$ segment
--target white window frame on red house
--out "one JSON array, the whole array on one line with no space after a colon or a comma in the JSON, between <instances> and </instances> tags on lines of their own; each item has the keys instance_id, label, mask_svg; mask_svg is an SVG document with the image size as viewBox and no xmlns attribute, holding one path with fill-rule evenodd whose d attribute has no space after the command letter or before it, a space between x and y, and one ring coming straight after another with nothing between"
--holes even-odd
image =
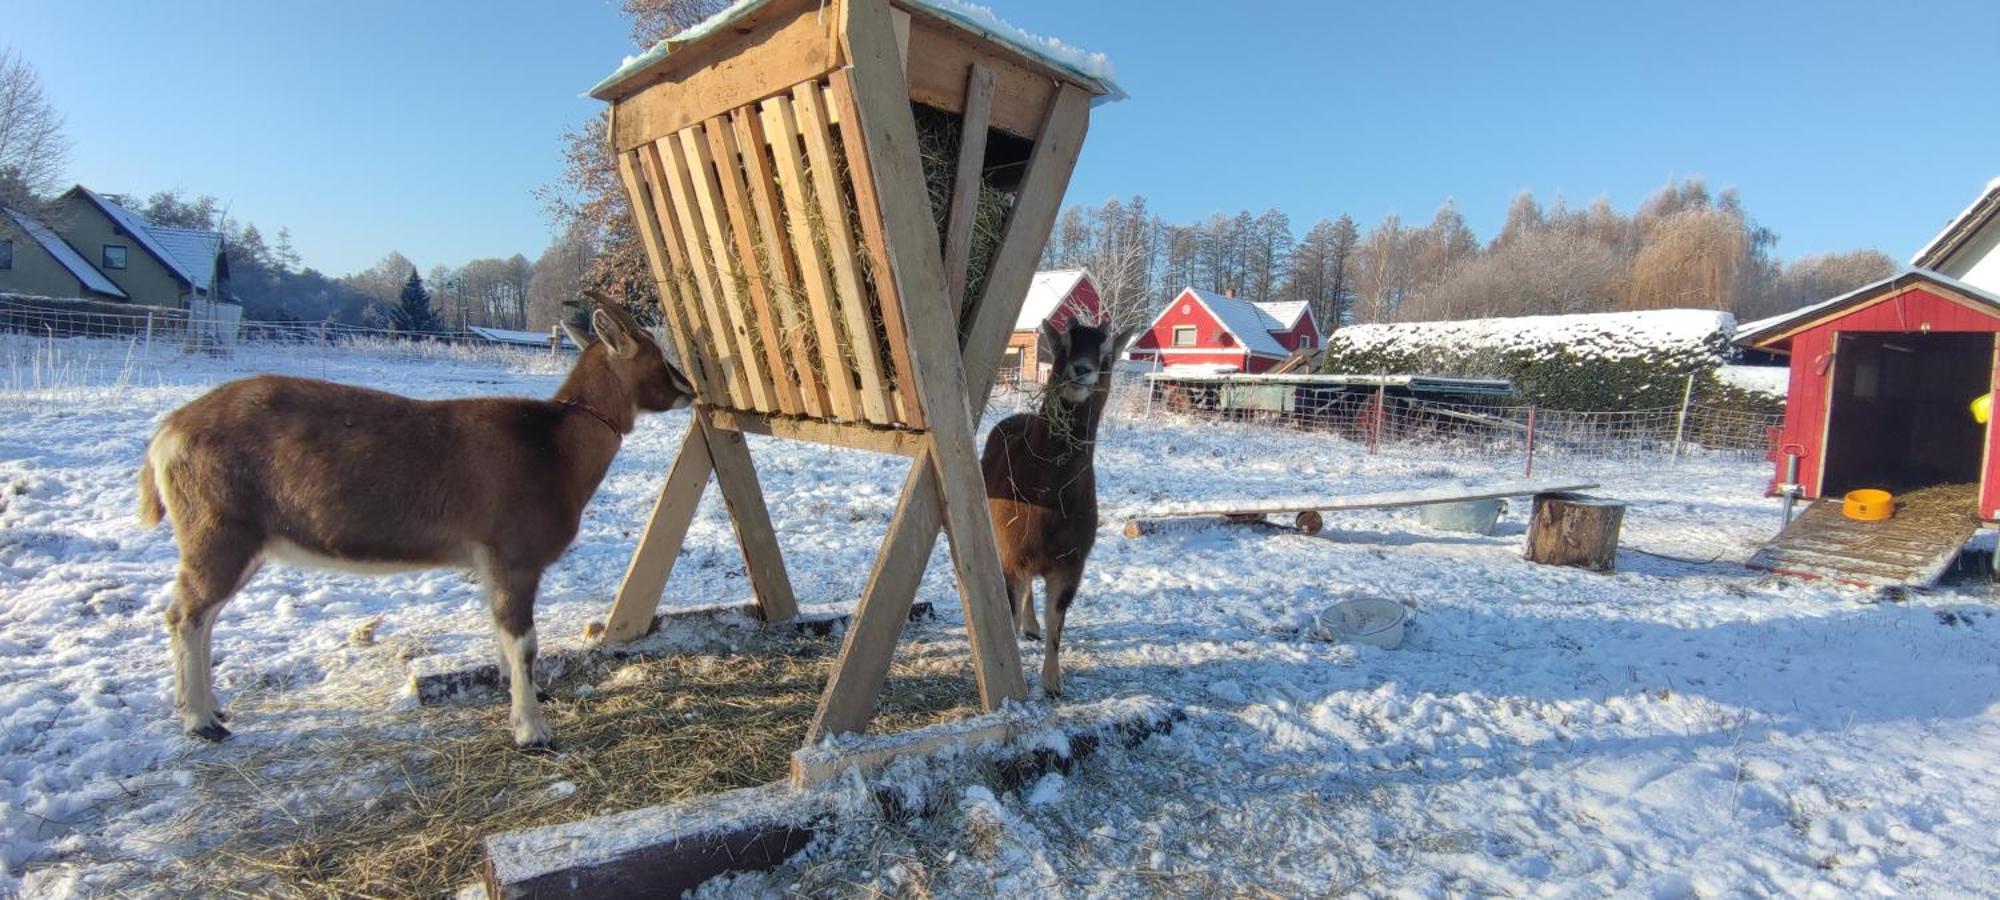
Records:
<instances>
[{"instance_id":1,"label":"white window frame on red house","mask_svg":"<svg viewBox=\"0 0 2000 900\"><path fill-rule=\"evenodd\" d=\"M1315 342L1313 335L1300 335L1298 338L1296 349L1309 349L1313 347Z\"/></svg>"},{"instance_id":2,"label":"white window frame on red house","mask_svg":"<svg viewBox=\"0 0 2000 900\"><path fill-rule=\"evenodd\" d=\"M1174 326L1172 332L1172 347L1194 347L1199 346L1196 326Z\"/></svg>"}]
</instances>

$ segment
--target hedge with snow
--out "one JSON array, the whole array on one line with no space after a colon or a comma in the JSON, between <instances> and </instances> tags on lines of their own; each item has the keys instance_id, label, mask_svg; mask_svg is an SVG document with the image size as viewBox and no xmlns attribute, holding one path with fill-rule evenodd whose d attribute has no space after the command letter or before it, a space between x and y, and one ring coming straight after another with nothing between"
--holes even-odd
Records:
<instances>
[{"instance_id":1,"label":"hedge with snow","mask_svg":"<svg viewBox=\"0 0 2000 900\"><path fill-rule=\"evenodd\" d=\"M1679 405L1689 374L1697 375L1697 394L1705 401L1768 407L1719 381L1716 373L1731 358L1735 319L1730 313L1695 309L1614 313L1515 317L1457 321L1357 325L1339 330L1328 338L1322 372L1354 374L1409 374L1508 378L1515 383L1524 402L1564 410L1628 410Z\"/></svg>"}]
</instances>

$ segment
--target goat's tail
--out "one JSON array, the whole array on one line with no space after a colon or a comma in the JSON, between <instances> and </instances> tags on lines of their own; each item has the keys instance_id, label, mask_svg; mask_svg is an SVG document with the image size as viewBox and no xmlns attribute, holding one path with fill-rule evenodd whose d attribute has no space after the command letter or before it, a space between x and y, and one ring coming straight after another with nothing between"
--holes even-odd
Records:
<instances>
[{"instance_id":1,"label":"goat's tail","mask_svg":"<svg viewBox=\"0 0 2000 900\"><path fill-rule=\"evenodd\" d=\"M165 511L155 473L150 445L137 475L139 497L137 515L140 526L147 528L155 527L162 521Z\"/></svg>"}]
</instances>

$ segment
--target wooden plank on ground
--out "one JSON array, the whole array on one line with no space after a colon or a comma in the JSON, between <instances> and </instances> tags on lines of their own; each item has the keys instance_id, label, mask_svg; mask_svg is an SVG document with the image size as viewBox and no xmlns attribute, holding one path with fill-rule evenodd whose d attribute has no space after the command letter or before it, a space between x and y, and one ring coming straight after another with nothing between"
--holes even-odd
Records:
<instances>
[{"instance_id":1,"label":"wooden plank on ground","mask_svg":"<svg viewBox=\"0 0 2000 900\"><path fill-rule=\"evenodd\" d=\"M1840 501L1828 499L1809 504L1777 537L1756 552L1748 563L1750 567L1779 574L1829 580L1864 587L1893 588L1924 588L1935 584L1943 576L1979 525L1968 504L1966 515L1899 515L1883 521L1863 522L1845 518Z\"/></svg>"},{"instance_id":2,"label":"wooden plank on ground","mask_svg":"<svg viewBox=\"0 0 2000 900\"><path fill-rule=\"evenodd\" d=\"M1527 496L1545 493L1584 491L1598 487L1595 482L1576 480L1545 480L1509 482L1471 486L1449 486L1341 496L1301 496L1285 498L1210 501L1170 504L1125 514L1124 518L1151 519L1189 517L1249 516L1295 513L1306 510L1325 512L1391 508Z\"/></svg>"},{"instance_id":3,"label":"wooden plank on ground","mask_svg":"<svg viewBox=\"0 0 2000 900\"><path fill-rule=\"evenodd\" d=\"M797 255L801 282L807 296L821 366L820 379L826 385L833 415L852 421L860 420L860 403L853 380L847 376L832 298L833 286L823 248L812 224L816 216L812 210L818 199L807 187L808 177L800 145L799 124L789 95L779 95L762 103L763 121L773 149L785 204L792 247Z\"/></svg>"},{"instance_id":4,"label":"wooden plank on ground","mask_svg":"<svg viewBox=\"0 0 2000 900\"><path fill-rule=\"evenodd\" d=\"M835 287L833 302L847 336L864 413L872 423L894 424L882 369L882 347L876 331L858 264L859 256L840 179L837 152L832 144L823 93L817 84L795 86L792 104L811 164ZM890 279L888 273L874 272L876 283ZM850 179L858 179L859 172L849 172ZM858 148L847 148L851 156Z\"/></svg>"}]
</instances>

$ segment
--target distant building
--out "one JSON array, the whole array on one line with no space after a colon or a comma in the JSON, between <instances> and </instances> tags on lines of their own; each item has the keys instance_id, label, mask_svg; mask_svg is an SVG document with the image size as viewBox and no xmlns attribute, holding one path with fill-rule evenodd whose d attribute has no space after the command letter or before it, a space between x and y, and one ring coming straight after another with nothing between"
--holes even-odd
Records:
<instances>
[{"instance_id":1,"label":"distant building","mask_svg":"<svg viewBox=\"0 0 2000 900\"><path fill-rule=\"evenodd\" d=\"M213 304L233 302L224 236L216 231L156 226L112 197L78 186L60 196L43 219L10 208L0 215L0 292L127 302L136 305L186 310L200 318L217 317Z\"/></svg>"},{"instance_id":2,"label":"distant building","mask_svg":"<svg viewBox=\"0 0 2000 900\"><path fill-rule=\"evenodd\" d=\"M1189 287L1174 298L1132 344L1127 357L1135 361L1156 362L1165 369L1198 370L1218 373L1237 372L1252 374L1269 371L1297 353L1311 353L1321 345L1321 333L1309 305L1303 302L1277 302L1255 303Z\"/></svg>"},{"instance_id":3,"label":"distant building","mask_svg":"<svg viewBox=\"0 0 2000 900\"><path fill-rule=\"evenodd\" d=\"M2000 293L2000 176L1988 182L1979 196L1916 254L1909 264L1915 268L1930 270L1989 292Z\"/></svg>"},{"instance_id":4,"label":"distant building","mask_svg":"<svg viewBox=\"0 0 2000 900\"><path fill-rule=\"evenodd\" d=\"M1037 272L1033 278L1010 338L1000 368L1001 380L1040 383L1046 380L1047 350L1040 338L1042 327L1047 325L1057 330L1066 330L1074 320L1096 321L1102 318L1101 294L1088 270L1079 268Z\"/></svg>"}]
</instances>

